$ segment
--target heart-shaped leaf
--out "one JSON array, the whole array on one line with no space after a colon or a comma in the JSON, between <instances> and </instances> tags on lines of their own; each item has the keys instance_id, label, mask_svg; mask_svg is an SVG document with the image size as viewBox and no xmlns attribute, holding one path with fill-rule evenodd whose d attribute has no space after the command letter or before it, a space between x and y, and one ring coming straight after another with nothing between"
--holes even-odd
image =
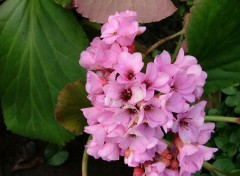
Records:
<instances>
[{"instance_id":1,"label":"heart-shaped leaf","mask_svg":"<svg viewBox=\"0 0 240 176\"><path fill-rule=\"evenodd\" d=\"M80 81L68 84L63 90L62 89L59 95L58 100L56 107L55 114L58 122L65 128L73 132L78 133L82 133L85 125L86 125L86 120L81 110L79 109L87 107L91 105L90 101L87 98L87 94L85 90L85 84Z\"/></svg>"},{"instance_id":2,"label":"heart-shaped leaf","mask_svg":"<svg viewBox=\"0 0 240 176\"><path fill-rule=\"evenodd\" d=\"M240 53L240 37L239 33L240 25L240 5L240 0L198 0L192 10L192 13L189 20L187 30L187 41L188 45L189 53L197 57L204 70L207 71L208 75L206 87L205 92L212 92L220 90L225 87L233 84L240 81L240 61L239 57Z\"/></svg>"},{"instance_id":3,"label":"heart-shaped leaf","mask_svg":"<svg viewBox=\"0 0 240 176\"><path fill-rule=\"evenodd\" d=\"M114 15L116 12L120 12L128 10L133 10L137 12L138 16L138 21L141 23L146 23L159 21L173 14L176 10L176 8L171 1L172 0L74 0L74 3L77 8L77 12L81 14L85 17L90 19L90 20L94 22L105 23L110 15Z\"/></svg>"},{"instance_id":4,"label":"heart-shaped leaf","mask_svg":"<svg viewBox=\"0 0 240 176\"><path fill-rule=\"evenodd\" d=\"M54 2L63 6L64 7L68 5L73 1L71 0L53 0Z\"/></svg>"},{"instance_id":5,"label":"heart-shaped leaf","mask_svg":"<svg viewBox=\"0 0 240 176\"><path fill-rule=\"evenodd\" d=\"M78 62L80 52L87 46L88 42L84 32L72 13L64 9L50 0L7 0L0 7L0 88L0 93L5 122L8 128L17 134L61 144L73 138L74 134L66 130L55 121L54 114L54 108L57 100L58 92L68 83L80 79L85 79L85 71L79 67Z\"/></svg>"},{"instance_id":6,"label":"heart-shaped leaf","mask_svg":"<svg viewBox=\"0 0 240 176\"><path fill-rule=\"evenodd\" d=\"M235 170L229 173L231 174L228 176L239 176L240 174L240 168L239 170Z\"/></svg>"}]
</instances>

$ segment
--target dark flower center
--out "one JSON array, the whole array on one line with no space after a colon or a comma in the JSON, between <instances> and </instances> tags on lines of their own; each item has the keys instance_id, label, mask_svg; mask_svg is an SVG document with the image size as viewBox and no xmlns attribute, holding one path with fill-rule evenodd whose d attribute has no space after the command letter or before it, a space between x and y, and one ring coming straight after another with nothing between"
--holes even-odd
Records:
<instances>
[{"instance_id":1,"label":"dark flower center","mask_svg":"<svg viewBox=\"0 0 240 176\"><path fill-rule=\"evenodd\" d=\"M151 88L151 83L147 80L144 81L144 82L146 86L147 90L150 86Z\"/></svg>"},{"instance_id":2,"label":"dark flower center","mask_svg":"<svg viewBox=\"0 0 240 176\"><path fill-rule=\"evenodd\" d=\"M149 111L153 108L152 107L151 105L148 105L144 106L144 108L145 111Z\"/></svg>"},{"instance_id":3,"label":"dark flower center","mask_svg":"<svg viewBox=\"0 0 240 176\"><path fill-rule=\"evenodd\" d=\"M135 77L135 75L133 71L129 70L127 76L128 79L131 80Z\"/></svg>"},{"instance_id":4,"label":"dark flower center","mask_svg":"<svg viewBox=\"0 0 240 176\"><path fill-rule=\"evenodd\" d=\"M181 121L179 122L181 127L185 128L188 127L189 123L185 121Z\"/></svg>"},{"instance_id":5,"label":"dark flower center","mask_svg":"<svg viewBox=\"0 0 240 176\"><path fill-rule=\"evenodd\" d=\"M136 136L135 134L130 134L129 136L133 138L137 137Z\"/></svg>"},{"instance_id":6,"label":"dark flower center","mask_svg":"<svg viewBox=\"0 0 240 176\"><path fill-rule=\"evenodd\" d=\"M134 109L128 109L129 114L133 115L134 114L138 112Z\"/></svg>"},{"instance_id":7,"label":"dark flower center","mask_svg":"<svg viewBox=\"0 0 240 176\"><path fill-rule=\"evenodd\" d=\"M131 89L125 89L121 94L121 98L125 101L126 101L130 100L132 96L132 92Z\"/></svg>"}]
</instances>

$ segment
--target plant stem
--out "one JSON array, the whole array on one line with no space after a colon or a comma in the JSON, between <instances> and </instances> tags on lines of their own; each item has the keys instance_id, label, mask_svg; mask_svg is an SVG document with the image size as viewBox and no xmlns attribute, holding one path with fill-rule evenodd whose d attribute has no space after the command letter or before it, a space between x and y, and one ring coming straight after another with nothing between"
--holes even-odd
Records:
<instances>
[{"instance_id":1,"label":"plant stem","mask_svg":"<svg viewBox=\"0 0 240 176\"><path fill-rule=\"evenodd\" d=\"M211 172L213 171L215 167L211 164L205 161L203 164L203 167L207 170Z\"/></svg>"},{"instance_id":2,"label":"plant stem","mask_svg":"<svg viewBox=\"0 0 240 176\"><path fill-rule=\"evenodd\" d=\"M172 56L172 63L175 61L180 48L181 48L182 43L184 36L185 35L181 34L178 41L177 45L174 52Z\"/></svg>"},{"instance_id":3,"label":"plant stem","mask_svg":"<svg viewBox=\"0 0 240 176\"><path fill-rule=\"evenodd\" d=\"M235 123L240 125L240 118L231 117L219 116L205 116L205 120L207 121L211 121L224 122Z\"/></svg>"},{"instance_id":4,"label":"plant stem","mask_svg":"<svg viewBox=\"0 0 240 176\"><path fill-rule=\"evenodd\" d=\"M226 175L227 175L229 174L225 172L218 169L211 164L205 161L203 164L203 168L204 168L209 171L212 172L213 172L218 175L220 173Z\"/></svg>"},{"instance_id":5,"label":"plant stem","mask_svg":"<svg viewBox=\"0 0 240 176\"><path fill-rule=\"evenodd\" d=\"M172 35L165 38L161 39L157 42L148 48L144 54L143 53L143 57L145 57L147 55L159 46L165 42L174 38L178 36L183 34L184 33L184 29L182 29L182 30Z\"/></svg>"},{"instance_id":6,"label":"plant stem","mask_svg":"<svg viewBox=\"0 0 240 176\"><path fill-rule=\"evenodd\" d=\"M87 148L85 147L82 160L82 176L88 176L88 171L87 173L88 165L88 159ZM91 138L91 134L88 139L88 142Z\"/></svg>"},{"instance_id":7,"label":"plant stem","mask_svg":"<svg viewBox=\"0 0 240 176\"><path fill-rule=\"evenodd\" d=\"M85 147L82 160L82 176L87 176L88 175L87 171L88 165L88 157L87 150Z\"/></svg>"}]
</instances>

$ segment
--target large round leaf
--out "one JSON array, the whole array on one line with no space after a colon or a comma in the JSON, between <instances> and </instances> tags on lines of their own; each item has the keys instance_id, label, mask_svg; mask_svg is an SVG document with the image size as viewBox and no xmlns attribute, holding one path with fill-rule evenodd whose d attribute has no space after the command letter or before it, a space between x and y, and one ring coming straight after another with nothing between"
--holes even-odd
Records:
<instances>
[{"instance_id":1,"label":"large round leaf","mask_svg":"<svg viewBox=\"0 0 240 176\"><path fill-rule=\"evenodd\" d=\"M14 132L26 136L49 141L61 144L73 138L74 135L60 126L55 120L54 115L54 109L57 99L58 92L68 83L80 79L85 79L85 71L79 67L78 62L80 52L86 47L88 42L84 33L72 13L64 9L50 0L8 0L0 6L0 86L0 92L5 122L8 128Z\"/></svg>"},{"instance_id":2,"label":"large round leaf","mask_svg":"<svg viewBox=\"0 0 240 176\"><path fill-rule=\"evenodd\" d=\"M83 108L91 106L90 102L87 98L87 93L85 89L85 83L80 81L75 81L77 82L70 83L61 90L59 94L57 103L55 111L55 115L58 122L65 128L75 133L80 134L82 133L86 124L86 119L80 109Z\"/></svg>"},{"instance_id":3,"label":"large round leaf","mask_svg":"<svg viewBox=\"0 0 240 176\"><path fill-rule=\"evenodd\" d=\"M63 6L64 7L70 4L72 0L53 0L54 2Z\"/></svg>"},{"instance_id":4,"label":"large round leaf","mask_svg":"<svg viewBox=\"0 0 240 176\"><path fill-rule=\"evenodd\" d=\"M74 0L74 3L77 8L77 12L88 18L92 21L94 22L105 23L110 15L114 15L116 12L120 12L128 10L133 10L137 12L138 16L138 21L142 23L147 23L152 22L159 21L173 14L176 10L176 8L171 1L172 0Z\"/></svg>"},{"instance_id":5,"label":"large round leaf","mask_svg":"<svg viewBox=\"0 0 240 176\"><path fill-rule=\"evenodd\" d=\"M187 38L189 53L197 57L204 70L207 71L208 75L206 87L206 92L213 92L232 84L240 81L240 37L239 33L240 25L240 0L198 0L195 6L192 10L187 29Z\"/></svg>"}]
</instances>

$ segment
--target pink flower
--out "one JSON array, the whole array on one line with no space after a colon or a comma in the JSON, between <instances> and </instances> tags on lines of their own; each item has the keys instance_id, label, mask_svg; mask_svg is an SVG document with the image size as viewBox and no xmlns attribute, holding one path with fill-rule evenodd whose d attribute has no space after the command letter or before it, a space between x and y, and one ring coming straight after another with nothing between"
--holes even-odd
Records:
<instances>
[{"instance_id":1,"label":"pink flower","mask_svg":"<svg viewBox=\"0 0 240 176\"><path fill-rule=\"evenodd\" d=\"M186 100L190 102L194 102L195 101L194 90L196 89L196 85L195 76L191 74L189 75L184 71L180 71L176 73L176 74L172 80L170 84L171 86L172 91L177 92Z\"/></svg>"},{"instance_id":2,"label":"pink flower","mask_svg":"<svg viewBox=\"0 0 240 176\"><path fill-rule=\"evenodd\" d=\"M178 171L176 170L167 169L165 164L161 162L158 162L154 163L145 168L145 176L178 176Z\"/></svg>"},{"instance_id":3,"label":"pink flower","mask_svg":"<svg viewBox=\"0 0 240 176\"><path fill-rule=\"evenodd\" d=\"M98 143L96 144L99 144L101 146L105 143L107 134L106 130L102 124L97 124L95 125L87 126L84 128L84 132L85 132L92 135L93 142L94 141Z\"/></svg>"},{"instance_id":4,"label":"pink flower","mask_svg":"<svg viewBox=\"0 0 240 176\"><path fill-rule=\"evenodd\" d=\"M119 145L111 142L107 142L109 143L106 143L99 149L98 154L103 160L110 161L119 160L120 151L118 146Z\"/></svg>"},{"instance_id":5,"label":"pink flower","mask_svg":"<svg viewBox=\"0 0 240 176\"><path fill-rule=\"evenodd\" d=\"M125 103L129 103L133 105L134 105L145 98L146 94L146 90L145 85L136 83L130 84L120 84L116 82L110 82L109 84L103 87L104 92L106 95L105 102L106 106L113 107L120 107Z\"/></svg>"},{"instance_id":6,"label":"pink flower","mask_svg":"<svg viewBox=\"0 0 240 176\"><path fill-rule=\"evenodd\" d=\"M158 162L151 164L147 167L145 167L145 172L146 176L158 176L163 173L166 167L167 166L163 163L161 162Z\"/></svg>"},{"instance_id":7,"label":"pink flower","mask_svg":"<svg viewBox=\"0 0 240 176\"><path fill-rule=\"evenodd\" d=\"M215 125L216 124L212 123L208 122L210 123L205 123L201 126L199 130L199 134L197 142L200 144L204 144L210 139L211 135L211 133L215 132L214 131Z\"/></svg>"},{"instance_id":8,"label":"pink flower","mask_svg":"<svg viewBox=\"0 0 240 176\"><path fill-rule=\"evenodd\" d=\"M172 64L171 63L171 58L170 54L166 51L164 50L161 54L156 56L154 62L158 68L159 71L162 72L167 73L171 78L176 75L176 74L179 70L179 69L176 65Z\"/></svg>"},{"instance_id":9,"label":"pink flower","mask_svg":"<svg viewBox=\"0 0 240 176\"><path fill-rule=\"evenodd\" d=\"M175 113L182 113L186 112L189 108L189 104L186 103L186 102L181 95L182 94L180 94L176 92L172 92L172 93L165 94L160 96L159 99L161 103L161 106L164 110ZM165 113L167 113L166 111Z\"/></svg>"},{"instance_id":10,"label":"pink flower","mask_svg":"<svg viewBox=\"0 0 240 176\"><path fill-rule=\"evenodd\" d=\"M101 158L107 161L110 161L119 160L119 149L117 144L111 143L106 143L102 145L99 144L95 141L94 140L90 140L87 144L86 146L87 148L87 153L92 156L96 159Z\"/></svg>"},{"instance_id":11,"label":"pink flower","mask_svg":"<svg viewBox=\"0 0 240 176\"><path fill-rule=\"evenodd\" d=\"M124 156L124 162L131 167L137 167L133 175L150 176L189 176L201 169L204 161L212 158L213 154L217 149L202 146L208 141L215 126L213 123L204 123L204 109L206 102L202 101L190 107L190 104L195 102L202 95L205 82L207 75L198 63L196 57L185 55L183 49L180 48L176 61L172 64L170 54L165 50L153 60L155 61L147 64L146 73L141 72L144 66L141 53L134 53L134 41L135 37L144 31L145 27L140 27L136 19L136 12L130 11L126 11L109 17L108 22L103 25L101 38L95 38L87 49L81 53L80 65L88 70L87 75L86 91L93 107L85 108L81 109L87 120L89 126L86 126L84 131L93 137L86 145L88 154L96 158L101 158L108 161L118 160L120 156ZM166 143L163 138L165 134L171 132L175 133L169 150Z\"/></svg>"},{"instance_id":12,"label":"pink flower","mask_svg":"<svg viewBox=\"0 0 240 176\"><path fill-rule=\"evenodd\" d=\"M102 78L93 72L92 71L88 71L87 73L87 77L86 90L88 94L87 98L90 100L93 105L98 106L104 106L104 102L103 100L105 96L103 93L103 85L106 84L106 80L103 78Z\"/></svg>"},{"instance_id":13,"label":"pink flower","mask_svg":"<svg viewBox=\"0 0 240 176\"><path fill-rule=\"evenodd\" d=\"M202 95L203 91L203 87L205 83L205 81L207 77L207 73L201 70L203 69L201 67L198 63L197 65L197 60L195 57L188 55L184 55L184 50L182 49L180 49L178 55L174 64L177 65L180 69L185 70L188 75L193 75L195 76L196 86L197 86L195 90L194 91L194 95L198 98Z\"/></svg>"},{"instance_id":14,"label":"pink flower","mask_svg":"<svg viewBox=\"0 0 240 176\"><path fill-rule=\"evenodd\" d=\"M205 117L204 108L207 102L203 101L191 107L186 113L180 114L177 115L177 119L174 123L172 129L172 130L174 133L178 133L180 138L184 143L188 143L197 142L200 131L200 127L203 125L204 121L204 115Z\"/></svg>"},{"instance_id":15,"label":"pink flower","mask_svg":"<svg viewBox=\"0 0 240 176\"><path fill-rule=\"evenodd\" d=\"M95 125L99 123L103 123L103 124L107 121L113 116L114 112L110 111L109 110L95 107L91 107L89 108L85 108L81 109L83 113L87 120L88 124L92 126L93 125Z\"/></svg>"},{"instance_id":16,"label":"pink flower","mask_svg":"<svg viewBox=\"0 0 240 176\"><path fill-rule=\"evenodd\" d=\"M202 70L201 66L199 65L194 65L190 66L187 70L187 74L193 74L195 76L196 84L196 88L193 93L194 94L196 98L200 98L202 96L203 90L203 86L204 86L206 81L205 81L207 77L207 73L203 71Z\"/></svg>"},{"instance_id":17,"label":"pink flower","mask_svg":"<svg viewBox=\"0 0 240 176\"><path fill-rule=\"evenodd\" d=\"M125 105L121 108L119 108L112 117L112 119L115 123L120 124L124 126L126 128L130 127L132 124L136 123L136 122L139 117L139 110L134 106L126 104L127 105Z\"/></svg>"},{"instance_id":18,"label":"pink flower","mask_svg":"<svg viewBox=\"0 0 240 176\"><path fill-rule=\"evenodd\" d=\"M158 71L157 66L157 65L151 62L147 64L146 74L139 74L137 78L139 81L144 83L145 85L146 83L147 93L147 98L146 96L145 100L148 100L153 97L153 96L156 90L162 93L168 93L170 90L170 88L168 84L169 79L169 75L166 73Z\"/></svg>"},{"instance_id":19,"label":"pink flower","mask_svg":"<svg viewBox=\"0 0 240 176\"><path fill-rule=\"evenodd\" d=\"M130 128L119 145L119 146L124 152L125 159L125 163L129 165L130 166L135 167L142 163L143 163L148 160L152 160L153 156L155 155L156 147L158 143L158 139L155 135L156 130L144 124L141 124L141 125Z\"/></svg>"},{"instance_id":20,"label":"pink flower","mask_svg":"<svg viewBox=\"0 0 240 176\"><path fill-rule=\"evenodd\" d=\"M125 11L127 12L118 13L108 18L108 22L104 24L101 30L102 34L101 37L106 43L111 44L116 41L122 46L128 46L132 44L136 35L137 35L144 32L145 31L145 27L139 27L139 25L137 21L136 20L136 12L130 11Z\"/></svg>"},{"instance_id":21,"label":"pink flower","mask_svg":"<svg viewBox=\"0 0 240 176\"><path fill-rule=\"evenodd\" d=\"M91 43L91 46L87 48L87 50L82 52L80 58L79 63L80 65L88 70L100 70L108 68L113 68L113 66L117 64L117 58L119 54L123 51L127 51L129 49L122 47L120 47L118 43L114 43L111 45L106 44L105 42L100 39L101 38L96 37Z\"/></svg>"},{"instance_id":22,"label":"pink flower","mask_svg":"<svg viewBox=\"0 0 240 176\"><path fill-rule=\"evenodd\" d=\"M193 65L196 65L197 63L197 59L195 57L188 55L184 55L184 51L182 48L180 49L175 62L173 63L176 65L180 68L184 70L186 70Z\"/></svg>"},{"instance_id":23,"label":"pink flower","mask_svg":"<svg viewBox=\"0 0 240 176\"><path fill-rule=\"evenodd\" d=\"M147 150L143 152L141 152L137 150L134 150L129 149L125 150L125 155L124 160L125 164L126 164L131 167L136 167L140 164L144 163L145 161L152 160L152 159L154 156L154 150Z\"/></svg>"},{"instance_id":24,"label":"pink flower","mask_svg":"<svg viewBox=\"0 0 240 176\"><path fill-rule=\"evenodd\" d=\"M198 145L186 144L181 148L179 148L179 154L177 158L178 158L180 167L180 175L184 175L184 172L194 173L202 168L203 162L209 160L213 157L213 153L217 151L217 149L216 148L212 148L206 147L202 145Z\"/></svg>"},{"instance_id":25,"label":"pink flower","mask_svg":"<svg viewBox=\"0 0 240 176\"><path fill-rule=\"evenodd\" d=\"M138 126L134 126L134 127L129 129L119 146L123 149L130 149L134 151L137 151L141 153L156 146L158 142L158 139L153 135L155 135L155 131L154 129L149 127L144 124L142 124Z\"/></svg>"},{"instance_id":26,"label":"pink flower","mask_svg":"<svg viewBox=\"0 0 240 176\"><path fill-rule=\"evenodd\" d=\"M160 107L160 100L157 98L152 98L151 100L147 101L148 102L142 104L140 108L140 117L138 123L139 124L145 122L147 122L151 128L156 128L154 127L160 126L164 124L168 121L168 119L166 115L162 109Z\"/></svg>"},{"instance_id":27,"label":"pink flower","mask_svg":"<svg viewBox=\"0 0 240 176\"><path fill-rule=\"evenodd\" d=\"M88 70L99 69L103 69L102 62L104 58L104 51L110 48L112 46L105 44L107 43L102 42L102 40L98 37L97 37L91 42L91 46L87 48L87 50L82 52L80 58L79 63L80 65Z\"/></svg>"},{"instance_id":28,"label":"pink flower","mask_svg":"<svg viewBox=\"0 0 240 176\"><path fill-rule=\"evenodd\" d=\"M120 83L128 83L136 80L136 75L140 72L143 67L144 64L142 60L142 55L139 53L135 53L131 54L127 52L122 52L118 57L118 63L114 68L117 72L120 75L117 77L117 81Z\"/></svg>"}]
</instances>

